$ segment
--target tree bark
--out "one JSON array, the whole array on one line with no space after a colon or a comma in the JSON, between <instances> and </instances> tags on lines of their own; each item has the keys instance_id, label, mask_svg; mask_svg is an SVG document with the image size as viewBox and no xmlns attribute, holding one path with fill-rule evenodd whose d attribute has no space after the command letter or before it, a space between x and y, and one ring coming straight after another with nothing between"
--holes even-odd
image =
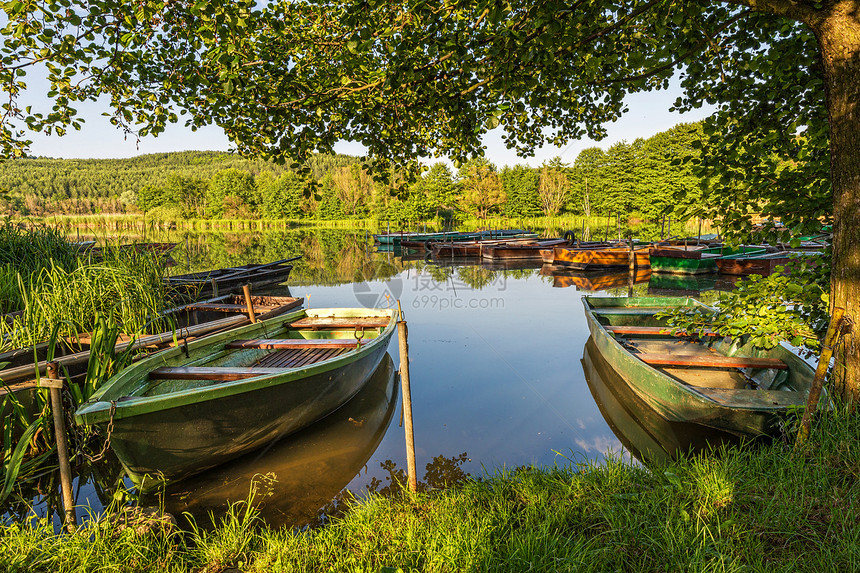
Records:
<instances>
[{"instance_id":1,"label":"tree bark","mask_svg":"<svg viewBox=\"0 0 860 573\"><path fill-rule=\"evenodd\" d=\"M837 306L845 309L847 318L860 323L860 7L856 0L842 0L827 4L808 23L817 36L825 74L827 105L829 120L834 222L831 285L831 309ZM860 401L860 349L858 345L858 332L846 334L836 353L836 367L834 374L837 391L856 406Z\"/></svg>"}]
</instances>

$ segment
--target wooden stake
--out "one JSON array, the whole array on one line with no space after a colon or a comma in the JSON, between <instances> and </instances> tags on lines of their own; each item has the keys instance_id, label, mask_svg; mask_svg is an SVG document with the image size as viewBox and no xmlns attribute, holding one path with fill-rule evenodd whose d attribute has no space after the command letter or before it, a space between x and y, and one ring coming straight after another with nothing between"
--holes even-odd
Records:
<instances>
[{"instance_id":1,"label":"wooden stake","mask_svg":"<svg viewBox=\"0 0 860 573\"><path fill-rule=\"evenodd\" d=\"M633 287L635 282L636 266L636 259L632 234L629 237L629 268L628 291L628 297L633 298Z\"/></svg>"},{"instance_id":2,"label":"wooden stake","mask_svg":"<svg viewBox=\"0 0 860 573\"><path fill-rule=\"evenodd\" d=\"M246 284L242 286L243 292L247 309L248 315L252 323L256 323L257 321L255 314L251 297L250 284Z\"/></svg>"},{"instance_id":3,"label":"wooden stake","mask_svg":"<svg viewBox=\"0 0 860 573\"><path fill-rule=\"evenodd\" d=\"M47 368L48 379L60 382L50 385L50 396L53 416L55 439L56 439L59 462L61 485L61 490L65 515L64 520L65 527L70 533L75 531L77 525L72 488L72 480L64 418L64 412L61 394L62 381L59 377L59 371L57 362L49 362Z\"/></svg>"},{"instance_id":4,"label":"wooden stake","mask_svg":"<svg viewBox=\"0 0 860 573\"><path fill-rule=\"evenodd\" d=\"M410 491L417 491L417 481L413 426L411 392L409 370L408 345L408 331L406 322L403 316L399 299L398 302L398 329L400 364L400 373L403 404L402 405L406 445L408 481Z\"/></svg>"},{"instance_id":5,"label":"wooden stake","mask_svg":"<svg viewBox=\"0 0 860 573\"><path fill-rule=\"evenodd\" d=\"M801 422L801 426L797 436L796 447L805 443L809 435L812 416L817 408L825 377L833 351L833 347L842 329L844 308L836 307L833 312L812 384L809 392L807 404Z\"/></svg>"}]
</instances>

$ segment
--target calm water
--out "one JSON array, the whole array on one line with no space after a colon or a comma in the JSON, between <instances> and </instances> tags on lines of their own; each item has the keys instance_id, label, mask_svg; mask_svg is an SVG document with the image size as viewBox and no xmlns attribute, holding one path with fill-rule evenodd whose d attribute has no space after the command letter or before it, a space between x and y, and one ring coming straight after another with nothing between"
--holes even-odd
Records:
<instances>
[{"instance_id":1,"label":"calm water","mask_svg":"<svg viewBox=\"0 0 860 573\"><path fill-rule=\"evenodd\" d=\"M467 474L479 476L505 466L568 464L651 449L663 455L719 437L700 435L698 429L676 425L666 430L655 421L638 419L641 408L620 395L609 368L587 351L588 331L580 298L591 289L624 296L628 292L627 275L551 275L536 265L516 265L523 268L502 271L461 262L431 263L419 257L400 257L390 253L370 253L360 235L350 235L318 253L305 242L308 259L289 283L292 296L305 296L308 307L394 306L399 298L408 324L415 440L419 479L429 488L451 483ZM334 513L345 495L383 490L405 466L405 442L400 420L397 343L394 336L387 357L363 392L328 418L261 451L173 486L157 498L145 498L143 504L164 503L166 510L176 514L186 511L203 520L209 511L220 514L227 502L247 499L254 479L257 501L262 501L263 516L272 524L302 525L316 522L321 513ZM117 493L119 469L116 464L99 465L77 482L77 503L97 511ZM704 285L661 284L640 272L633 294L679 293L666 288L686 288L691 295ZM255 260L271 260L294 253L268 251ZM52 510L42 502L36 506L41 515Z\"/></svg>"}]
</instances>

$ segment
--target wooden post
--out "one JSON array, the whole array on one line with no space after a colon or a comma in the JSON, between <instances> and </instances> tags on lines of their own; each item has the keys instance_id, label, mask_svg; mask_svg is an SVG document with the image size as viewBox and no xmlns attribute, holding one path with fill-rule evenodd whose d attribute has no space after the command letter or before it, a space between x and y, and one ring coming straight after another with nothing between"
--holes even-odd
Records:
<instances>
[{"instance_id":1,"label":"wooden post","mask_svg":"<svg viewBox=\"0 0 860 573\"><path fill-rule=\"evenodd\" d=\"M604 243L608 238L608 230L610 225L611 219L611 210L607 216L607 224L604 237Z\"/></svg>"},{"instance_id":2,"label":"wooden post","mask_svg":"<svg viewBox=\"0 0 860 573\"><path fill-rule=\"evenodd\" d=\"M797 436L796 447L802 445L807 440L810 430L811 418L817 408L825 377L833 351L833 347L843 327L844 308L836 307L833 312L817 367L809 393L806 407L801 422L801 426Z\"/></svg>"},{"instance_id":3,"label":"wooden post","mask_svg":"<svg viewBox=\"0 0 860 573\"><path fill-rule=\"evenodd\" d=\"M409 491L417 491L417 481L412 412L411 392L409 371L408 344L408 328L401 309L400 301L398 299L398 329L401 385L403 400L402 409L404 421Z\"/></svg>"},{"instance_id":4,"label":"wooden post","mask_svg":"<svg viewBox=\"0 0 860 573\"><path fill-rule=\"evenodd\" d=\"M250 284L246 284L242 287L248 315L252 323L256 323L257 321L255 314L251 297Z\"/></svg>"},{"instance_id":5,"label":"wooden post","mask_svg":"<svg viewBox=\"0 0 860 573\"><path fill-rule=\"evenodd\" d=\"M628 297L632 298L633 294L633 287L635 282L636 266L636 257L634 249L634 245L631 232L629 239L629 268L628 291Z\"/></svg>"},{"instance_id":6,"label":"wooden post","mask_svg":"<svg viewBox=\"0 0 860 573\"><path fill-rule=\"evenodd\" d=\"M64 523L66 528L70 533L75 531L77 525L72 488L72 480L64 418L64 412L61 393L62 381L59 376L59 368L57 362L49 362L47 366L47 376L49 380L51 405L53 416L54 430L58 453L62 496L65 516Z\"/></svg>"},{"instance_id":7,"label":"wooden post","mask_svg":"<svg viewBox=\"0 0 860 573\"><path fill-rule=\"evenodd\" d=\"M698 227L697 246L701 241L701 237L702 219L698 217Z\"/></svg>"},{"instance_id":8,"label":"wooden post","mask_svg":"<svg viewBox=\"0 0 860 573\"><path fill-rule=\"evenodd\" d=\"M665 240L664 239L666 216L665 214L662 215L661 230L661 241Z\"/></svg>"},{"instance_id":9,"label":"wooden post","mask_svg":"<svg viewBox=\"0 0 860 573\"><path fill-rule=\"evenodd\" d=\"M210 281L212 288L212 296L215 297L219 297L218 286L216 279L214 277L210 277Z\"/></svg>"}]
</instances>

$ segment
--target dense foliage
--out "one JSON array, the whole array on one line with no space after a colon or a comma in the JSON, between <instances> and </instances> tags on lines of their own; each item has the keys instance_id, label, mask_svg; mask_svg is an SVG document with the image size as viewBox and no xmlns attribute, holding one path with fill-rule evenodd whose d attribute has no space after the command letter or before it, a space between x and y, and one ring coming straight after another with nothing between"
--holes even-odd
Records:
<instances>
[{"instance_id":1,"label":"dense foliage","mask_svg":"<svg viewBox=\"0 0 860 573\"><path fill-rule=\"evenodd\" d=\"M484 158L465 163L456 175L444 164L436 163L416 179L404 186L374 180L357 157L313 155L310 174L305 175L271 162L243 159L229 153L189 152L149 155L128 159L102 160L18 159L0 163L0 208L14 214L31 215L113 212L141 212L157 218L303 218L332 219L373 217L398 223L431 220L441 216L485 217L502 214L512 217L530 217L539 215L620 213L655 219L672 203L673 194L683 197L676 205L696 205L699 180L691 172L704 136L700 124L682 124L648 139L617 143L606 150L596 147L584 150L570 166L556 159L538 168L521 165L499 169ZM396 173L389 178L395 181L404 179Z\"/></svg>"}]
</instances>

